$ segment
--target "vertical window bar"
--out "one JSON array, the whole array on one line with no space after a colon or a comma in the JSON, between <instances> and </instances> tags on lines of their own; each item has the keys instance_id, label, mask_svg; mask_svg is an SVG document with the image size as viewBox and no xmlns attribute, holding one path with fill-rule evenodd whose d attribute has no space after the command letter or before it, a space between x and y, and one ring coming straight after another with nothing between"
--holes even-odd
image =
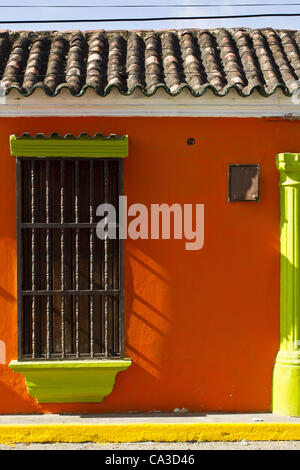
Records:
<instances>
[{"instance_id":1,"label":"vertical window bar","mask_svg":"<svg viewBox=\"0 0 300 470\"><path fill-rule=\"evenodd\" d=\"M93 172L93 160L90 161L89 172L90 191L89 198L90 220L90 224L93 224L94 202L94 192L93 179L94 181ZM94 358L94 298L92 294L88 297L90 297L90 352L91 358ZM93 260L94 256L94 229L91 225L90 232L90 288L91 292L94 288L94 264Z\"/></svg>"},{"instance_id":2,"label":"vertical window bar","mask_svg":"<svg viewBox=\"0 0 300 470\"><path fill-rule=\"evenodd\" d=\"M51 246L51 237L50 230L48 227L46 230L46 288L48 292L52 287L52 269L50 265L52 259ZM46 358L50 358L50 311L52 311L52 304L50 295L47 295L46 312ZM46 160L46 215L46 224L50 223L50 215L51 209L50 204L50 161Z\"/></svg>"},{"instance_id":3,"label":"vertical window bar","mask_svg":"<svg viewBox=\"0 0 300 470\"><path fill-rule=\"evenodd\" d=\"M124 304L124 242L123 237L126 235L120 232L126 229L123 227L119 226L119 287L120 292L119 297L119 350L120 358L124 358ZM120 158L118 168L118 174L119 196L123 196L123 160ZM119 220L123 221L124 215L119 214ZM121 210L125 209L122 206Z\"/></svg>"},{"instance_id":4,"label":"vertical window bar","mask_svg":"<svg viewBox=\"0 0 300 470\"><path fill-rule=\"evenodd\" d=\"M32 290L33 292L31 304L32 328L32 359L36 359L36 298L34 294L35 288L35 279L36 275L35 270L35 253L36 235L35 228L32 228L31 233L31 272ZM35 222L35 160L32 160L31 163L31 203L30 201L31 223L34 224Z\"/></svg>"},{"instance_id":5,"label":"vertical window bar","mask_svg":"<svg viewBox=\"0 0 300 470\"><path fill-rule=\"evenodd\" d=\"M23 317L23 299L21 293L23 278L23 264L22 241L22 231L21 227L22 217L22 200L23 196L22 191L23 184L24 172L21 161L17 158L16 164L17 168L17 236L17 283L18 295L17 299L18 305L18 360L22 360L23 354L23 324L24 326Z\"/></svg>"},{"instance_id":6,"label":"vertical window bar","mask_svg":"<svg viewBox=\"0 0 300 470\"><path fill-rule=\"evenodd\" d=\"M108 269L108 248L109 250L108 242L109 244L108 237L108 218L106 214L105 221L105 226L104 249L104 290L108 290L109 286ZM108 297L106 294L104 297L104 328L105 340L104 344L105 348L105 357L108 357ZM105 158L104 163L104 202L108 204L108 187L109 177L108 166L108 162Z\"/></svg>"},{"instance_id":7,"label":"vertical window bar","mask_svg":"<svg viewBox=\"0 0 300 470\"><path fill-rule=\"evenodd\" d=\"M60 167L60 221L62 225L64 222L64 204L65 193L64 195L65 189L65 164L64 160L61 160ZM61 357L64 358L65 356L65 298L64 294L62 293L61 298ZM62 292L66 289L65 288L65 277L64 254L64 229L62 226L61 231L61 238L60 242L61 254L61 288Z\"/></svg>"},{"instance_id":8,"label":"vertical window bar","mask_svg":"<svg viewBox=\"0 0 300 470\"><path fill-rule=\"evenodd\" d=\"M76 348L76 357L79 358L80 356L80 318L79 299L79 295L75 293L75 326ZM75 162L75 202L74 206L75 210L75 223L79 223L79 162L77 159ZM79 228L76 228L75 231L75 290L78 291L79 289L79 261L80 263L79 254Z\"/></svg>"},{"instance_id":9,"label":"vertical window bar","mask_svg":"<svg viewBox=\"0 0 300 470\"><path fill-rule=\"evenodd\" d=\"M43 162L39 160L36 164L36 177L38 181L36 194L35 195L35 218L37 222L44 222L43 191ZM44 288L44 275L43 271L44 261L44 254L42 242L44 233L43 230L38 230L36 240L36 251L35 255L37 260L36 265L36 288L40 289ZM42 309L42 299L39 295L36 300L36 330L38 330L38 334L36 336L36 356L40 356L43 351L43 334L45 330L45 326L42 320L43 316Z\"/></svg>"}]
</instances>

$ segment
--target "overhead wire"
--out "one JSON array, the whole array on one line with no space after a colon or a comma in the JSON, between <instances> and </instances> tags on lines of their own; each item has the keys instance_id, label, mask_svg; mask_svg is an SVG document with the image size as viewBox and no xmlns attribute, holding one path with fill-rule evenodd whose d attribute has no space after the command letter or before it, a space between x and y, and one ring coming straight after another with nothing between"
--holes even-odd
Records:
<instances>
[{"instance_id":1,"label":"overhead wire","mask_svg":"<svg viewBox=\"0 0 300 470\"><path fill-rule=\"evenodd\" d=\"M96 23L119 22L142 22L155 21L178 20L194 20L225 19L251 18L268 17L299 17L300 13L257 13L259 14L237 15L223 15L201 16L174 16L158 17L136 18L117 18L79 19L62 19L32 20L0 20L0 24L36 24L59 23Z\"/></svg>"}]
</instances>

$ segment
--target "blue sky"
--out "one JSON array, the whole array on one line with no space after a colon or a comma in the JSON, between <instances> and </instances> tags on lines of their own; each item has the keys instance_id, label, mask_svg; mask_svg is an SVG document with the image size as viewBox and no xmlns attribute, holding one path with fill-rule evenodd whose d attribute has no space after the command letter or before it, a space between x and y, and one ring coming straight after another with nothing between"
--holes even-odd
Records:
<instances>
[{"instance_id":1,"label":"blue sky","mask_svg":"<svg viewBox=\"0 0 300 470\"><path fill-rule=\"evenodd\" d=\"M232 15L266 13L300 13L300 0L289 0L280 3L278 0L143 0L61 0L0 0L0 20L7 20L12 22L6 25L0 25L0 29L23 30L88 30L97 29L116 30L125 29L130 30L141 29L195 28L236 27L241 26L253 28L260 27L268 27L292 29L300 29L300 17L287 17L253 18L217 20L180 20L144 22L142 17L186 16ZM82 19L102 18L116 18L114 23L105 23L98 21L91 23L74 23L18 24L13 23L17 20ZM121 22L116 20L129 17L137 18L137 22ZM255 4L255 6L235 6L245 4ZM264 6L261 4L273 4L277 6ZM128 7L129 5L139 5L135 8ZM286 3L292 3L299 4L291 6ZM146 7L146 5L157 5L153 7ZM186 6L197 4L203 6ZM69 8L60 7L67 4ZM13 9L13 5L19 6ZM207 7L202 5L212 5Z\"/></svg>"}]
</instances>

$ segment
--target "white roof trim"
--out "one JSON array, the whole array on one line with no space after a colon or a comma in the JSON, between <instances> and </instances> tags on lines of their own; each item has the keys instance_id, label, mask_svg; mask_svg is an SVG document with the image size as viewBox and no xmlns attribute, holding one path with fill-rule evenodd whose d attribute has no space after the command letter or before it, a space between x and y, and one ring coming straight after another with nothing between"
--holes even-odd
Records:
<instances>
[{"instance_id":1,"label":"white roof trim","mask_svg":"<svg viewBox=\"0 0 300 470\"><path fill-rule=\"evenodd\" d=\"M167 95L164 90L159 90L153 97L146 97L138 90L131 95L127 96L120 95L118 91L114 90L105 98L97 96L93 90L89 90L81 97L73 97L67 89L63 90L57 97L49 97L41 90L37 89L31 97L25 97L13 90L5 97L0 97L0 117L47 116L155 116L220 117L273 117L278 116L292 118L300 117L300 95L291 97L284 96L280 90L270 97L263 97L257 92L246 98L240 97L234 90L224 97L216 97L210 89L203 96L198 98L192 97L188 90L184 90L177 97Z\"/></svg>"}]
</instances>

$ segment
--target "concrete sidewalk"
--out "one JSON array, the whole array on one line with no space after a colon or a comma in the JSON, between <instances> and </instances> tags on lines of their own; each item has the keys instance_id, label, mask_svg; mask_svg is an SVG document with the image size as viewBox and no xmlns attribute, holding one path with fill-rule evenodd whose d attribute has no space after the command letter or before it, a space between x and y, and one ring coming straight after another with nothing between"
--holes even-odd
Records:
<instances>
[{"instance_id":1,"label":"concrete sidewalk","mask_svg":"<svg viewBox=\"0 0 300 470\"><path fill-rule=\"evenodd\" d=\"M256 422L273 423L300 423L300 417L287 417L275 415L271 413L194 413L180 411L173 413L164 413L160 412L144 413L104 414L71 414L67 413L57 414L46 414L40 415L36 414L32 415L21 414L11 415L0 415L0 425L30 425L53 424L59 425L64 423L77 425L80 424L91 424L95 425L108 424L112 425L164 423L165 424L180 423L178 424L189 423L247 423L252 424Z\"/></svg>"},{"instance_id":2,"label":"concrete sidewalk","mask_svg":"<svg viewBox=\"0 0 300 470\"><path fill-rule=\"evenodd\" d=\"M235 413L226 414L222 413L158 413L142 413L93 415L83 414L78 415L64 414L26 415L0 415L0 443L36 443L59 442L73 443L86 442L104 442L108 443L127 442L143 442L147 441L162 442L193 442L216 441L275 441L300 440L300 418L294 418L278 416L268 413L241 414Z\"/></svg>"}]
</instances>

